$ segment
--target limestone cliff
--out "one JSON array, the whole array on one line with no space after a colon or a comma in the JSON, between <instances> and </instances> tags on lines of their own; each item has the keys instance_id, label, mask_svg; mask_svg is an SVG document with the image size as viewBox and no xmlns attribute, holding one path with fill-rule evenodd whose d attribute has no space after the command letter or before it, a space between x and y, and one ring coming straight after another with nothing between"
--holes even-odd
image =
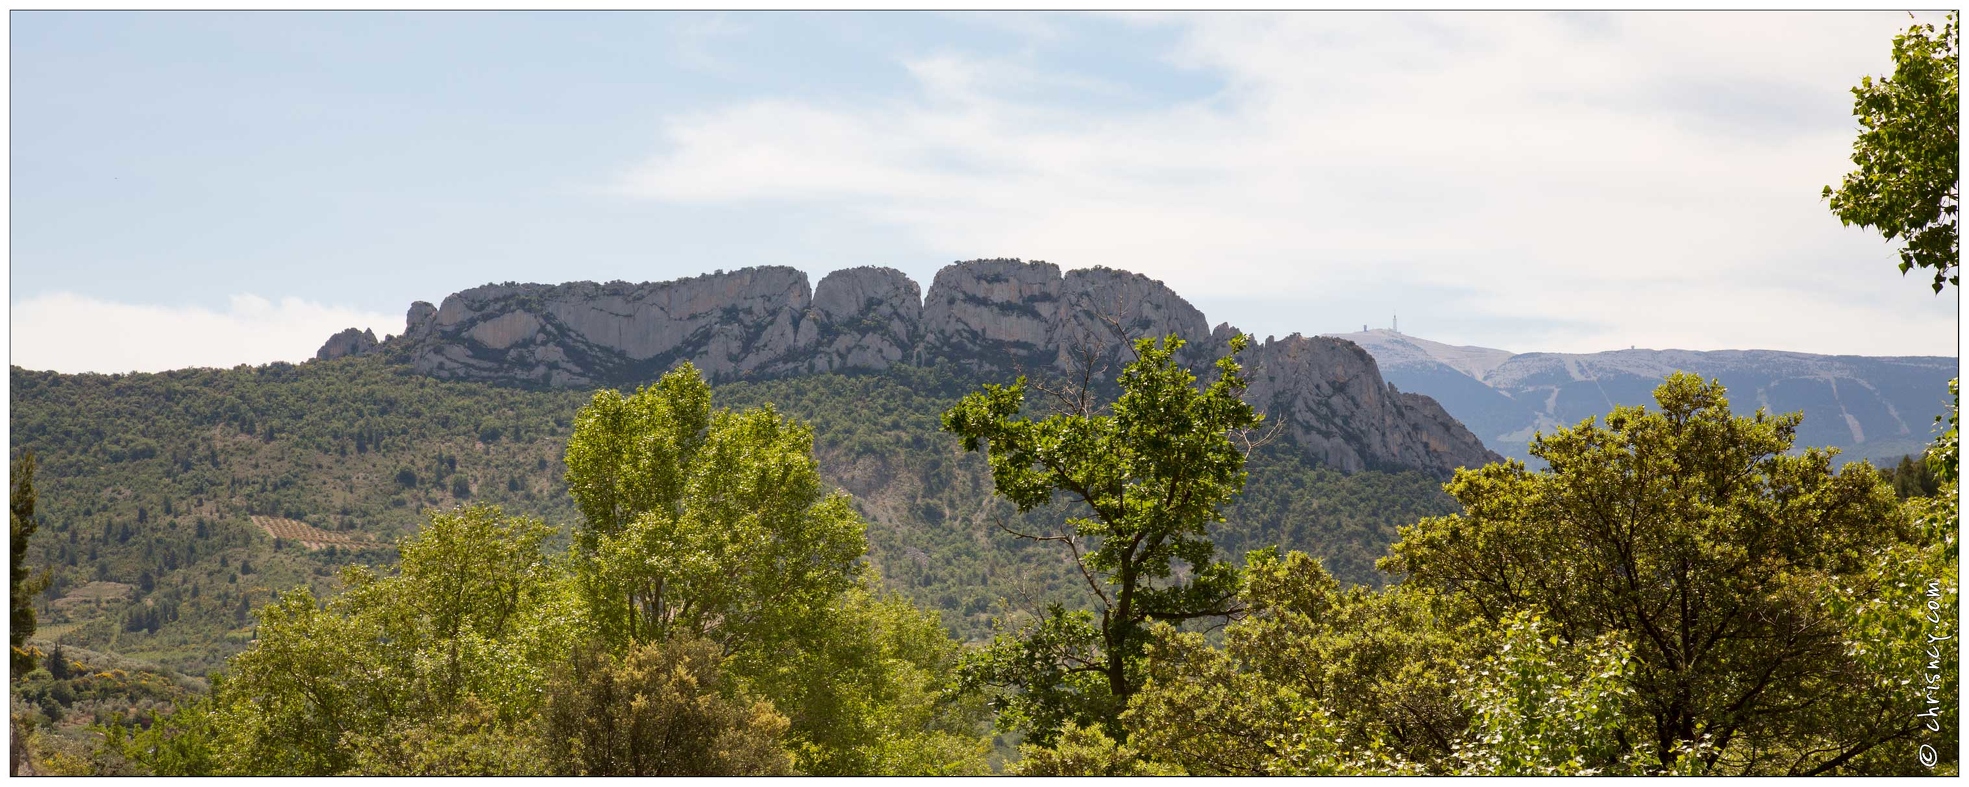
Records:
<instances>
[{"instance_id":1,"label":"limestone cliff","mask_svg":"<svg viewBox=\"0 0 1969 787\"><path fill-rule=\"evenodd\" d=\"M1400 392L1383 380L1373 357L1356 345L1343 340L1295 335L1253 346L1242 355L1249 387L1245 399L1274 419L1279 419L1307 454L1342 470L1417 468L1442 473L1458 467L1475 467L1500 458L1427 396Z\"/></svg>"},{"instance_id":2,"label":"limestone cliff","mask_svg":"<svg viewBox=\"0 0 1969 787\"><path fill-rule=\"evenodd\" d=\"M956 263L938 272L923 308L924 338L918 362L950 361L975 368L1006 370L1075 369L1088 362L1119 369L1115 362L1127 356L1127 344L1135 339L1176 334L1191 343L1183 359L1193 364L1210 356L1208 324L1200 312L1160 282L1135 273L1099 267L1062 273L1050 263L998 259Z\"/></svg>"},{"instance_id":3,"label":"limestone cliff","mask_svg":"<svg viewBox=\"0 0 1969 787\"><path fill-rule=\"evenodd\" d=\"M682 360L690 360L716 380L797 370L792 351L803 337L810 348L815 337L799 330L811 304L805 274L789 267L761 267L661 283L579 282L557 285L488 285L450 295L435 310L422 301L410 307L405 336L414 369L441 378L534 383L554 387L587 386L653 378Z\"/></svg>"},{"instance_id":4,"label":"limestone cliff","mask_svg":"<svg viewBox=\"0 0 1969 787\"><path fill-rule=\"evenodd\" d=\"M801 330L814 335L814 355L806 369L817 372L851 369L883 369L895 364L914 362L914 350L922 335L923 301L917 284L901 272L890 268L863 267L835 271L822 278L814 293L813 307Z\"/></svg>"},{"instance_id":5,"label":"limestone cliff","mask_svg":"<svg viewBox=\"0 0 1969 787\"><path fill-rule=\"evenodd\" d=\"M442 378L560 387L627 385L652 379L685 360L717 381L947 363L985 374L1069 372L1090 366L1110 380L1128 359L1131 340L1175 334L1189 342L1179 359L1204 374L1236 330L1224 323L1212 331L1201 312L1160 282L1138 274L1101 267L1063 272L1050 263L995 259L955 263L938 272L926 295L899 270L869 267L835 270L810 291L805 273L786 267L751 268L662 283L490 284L448 296L439 306L417 301L407 313L405 333L381 347L422 373ZM1439 474L1497 458L1429 398L1395 391L1383 381L1372 357L1348 341L1294 336L1253 347L1244 358L1251 384L1248 400L1283 422L1305 451L1343 470L1415 468ZM323 358L341 350L361 342L344 331L322 348Z\"/></svg>"}]
</instances>

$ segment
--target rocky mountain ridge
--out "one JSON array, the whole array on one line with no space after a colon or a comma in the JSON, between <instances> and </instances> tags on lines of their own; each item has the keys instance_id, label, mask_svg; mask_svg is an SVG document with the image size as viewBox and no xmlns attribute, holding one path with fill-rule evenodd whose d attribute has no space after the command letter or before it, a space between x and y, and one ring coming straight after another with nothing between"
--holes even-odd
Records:
<instances>
[{"instance_id":1,"label":"rocky mountain ridge","mask_svg":"<svg viewBox=\"0 0 1969 787\"><path fill-rule=\"evenodd\" d=\"M926 294L900 270L869 267L837 270L809 289L805 273L789 267L758 267L656 283L495 284L454 293L438 305L417 301L408 310L405 333L372 345L352 330L337 334L317 354L322 359L382 353L433 377L557 388L623 385L649 380L687 359L716 381L947 364L978 372L1067 373L1092 367L1112 380L1134 338L1176 335L1188 342L1178 359L1205 374L1236 329L1222 323L1212 330L1201 312L1160 282L1135 273L1100 267L1063 272L1052 263L993 259L955 263L939 271ZM1349 472L1365 469L1415 469L1445 475L1456 467L1480 465L1498 458L1430 397L1397 391L1383 380L1373 356L1347 341L1295 335L1254 345L1241 356L1251 382L1246 399L1274 416L1312 458Z\"/></svg>"},{"instance_id":2,"label":"rocky mountain ridge","mask_svg":"<svg viewBox=\"0 0 1969 787\"><path fill-rule=\"evenodd\" d=\"M1528 459L1526 446L1531 436L1608 412L1614 405L1653 405L1652 390L1667 375L1679 369L1722 381L1729 391L1733 409L1745 415L1761 407L1770 412L1804 412L1797 445L1840 447L1844 461L1865 458L1887 462L1906 454L1918 454L1933 437L1934 417L1945 410L1947 380L1957 375L1957 358L1922 356L1837 356L1766 350L1687 351L1636 348L1595 353L1516 353L1488 348L1453 346L1383 329L1333 336L1360 346L1375 357L1387 379L1404 389L1428 394L1502 455Z\"/></svg>"}]
</instances>

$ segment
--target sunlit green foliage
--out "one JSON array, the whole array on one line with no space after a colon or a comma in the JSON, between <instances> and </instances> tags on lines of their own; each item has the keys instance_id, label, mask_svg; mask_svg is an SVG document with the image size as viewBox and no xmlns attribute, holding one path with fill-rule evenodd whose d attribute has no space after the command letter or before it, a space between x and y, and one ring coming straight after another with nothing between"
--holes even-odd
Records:
<instances>
[{"instance_id":1,"label":"sunlit green foliage","mask_svg":"<svg viewBox=\"0 0 1969 787\"><path fill-rule=\"evenodd\" d=\"M1650 750L1635 750L1626 742L1644 734L1625 713L1634 693L1632 650L1617 634L1607 633L1591 641L1569 644L1547 630L1535 613L1521 610L1504 621L1500 648L1462 681L1473 717L1458 752L1462 772L1473 775L1635 775L1665 772ZM1694 767L1695 744L1690 744L1670 766Z\"/></svg>"},{"instance_id":2,"label":"sunlit green foliage","mask_svg":"<svg viewBox=\"0 0 1969 787\"><path fill-rule=\"evenodd\" d=\"M1954 485L1945 472L1942 496L1898 503L1892 488L1862 463L1833 474L1824 451L1788 452L1795 416L1732 418L1720 386L1674 375L1657 392L1660 411L1618 408L1603 428L1589 421L1533 445L1551 467L1535 474L1514 463L1461 473L1449 487L1465 511L1409 527L1386 565L1405 574L1385 591L1342 587L1306 554L1254 553L1245 570L1246 616L1225 628L1220 648L1198 633L1158 629L1148 653L1145 683L1122 717L1131 747L1191 774L1953 773L1954 630ZM1938 468L1951 467L1946 434L1930 457Z\"/></svg>"},{"instance_id":3,"label":"sunlit green foliage","mask_svg":"<svg viewBox=\"0 0 1969 787\"><path fill-rule=\"evenodd\" d=\"M1959 605L1959 524L1958 390L1953 380L1946 427L1924 458L1939 485L1934 495L1909 499L1904 505L1915 529L1914 538L1873 551L1867 571L1829 590L1825 602L1833 614L1848 622L1845 634L1846 651L1861 666L1856 681L1866 694L1891 698L1890 702L1840 709L1850 723L1904 734L1853 756L1845 770L1856 773L1958 773L1959 630L1956 624Z\"/></svg>"},{"instance_id":4,"label":"sunlit green foliage","mask_svg":"<svg viewBox=\"0 0 1969 787\"><path fill-rule=\"evenodd\" d=\"M1342 588L1312 557L1296 551L1281 555L1268 551L1252 555L1246 568L1246 616L1225 628L1222 649L1210 648L1200 634L1161 630L1151 650L1149 680L1123 719L1135 730L1131 740L1191 773L1260 775L1364 773L1454 772L1456 750L1471 715L1458 698L1458 682L1496 639L1455 600L1399 586L1380 592L1363 587Z\"/></svg>"},{"instance_id":5,"label":"sunlit green foliage","mask_svg":"<svg viewBox=\"0 0 1969 787\"><path fill-rule=\"evenodd\" d=\"M1120 394L1105 413L1087 393L1063 397L1065 410L1040 419L1024 417L1026 380L971 393L944 415L944 428L962 437L965 450L987 452L997 492L1026 513L1066 496L1084 513L1056 525L1060 532L1026 537L1063 543L1097 599L1098 618L1053 608L1045 619L1022 632L1002 634L965 666L967 682L1003 688L997 701L1037 744L1050 743L1064 721L1105 724L1111 737L1123 736L1116 716L1136 688L1148 621L1178 622L1226 617L1236 612L1237 570L1220 558L1206 532L1243 487L1245 454L1232 438L1263 420L1240 396L1245 386L1235 355L1249 343L1243 335L1231 339L1230 353L1216 363L1217 379L1199 390L1195 375L1174 361L1182 339L1139 340L1119 379Z\"/></svg>"},{"instance_id":6,"label":"sunlit green foliage","mask_svg":"<svg viewBox=\"0 0 1969 787\"><path fill-rule=\"evenodd\" d=\"M866 551L865 526L846 495L830 491L820 478L809 427L781 416L771 405L739 412L712 408L709 386L688 363L628 397L604 390L578 415L568 451L569 486L584 516L573 553L584 603L602 641L617 655L636 645L680 638L716 642L738 684L770 701L791 723L786 737L801 770L813 773L881 773L891 766L926 772L977 771L983 759L975 711L967 714L940 691L957 653L938 623L900 600L881 600L860 559Z\"/></svg>"},{"instance_id":7,"label":"sunlit green foliage","mask_svg":"<svg viewBox=\"0 0 1969 787\"><path fill-rule=\"evenodd\" d=\"M1871 227L1888 240L1901 242L1901 273L1918 267L1933 269L1933 289L1939 293L1945 284L1958 284L1959 160L1959 32L1957 12L1951 11L1939 32L1932 24L1914 25L1893 40L1894 75L1876 80L1865 76L1853 90L1853 112L1863 130L1855 141L1851 158L1857 169L1845 176L1838 191L1827 185L1822 192L1843 224Z\"/></svg>"},{"instance_id":8,"label":"sunlit green foliage","mask_svg":"<svg viewBox=\"0 0 1969 787\"><path fill-rule=\"evenodd\" d=\"M710 638L732 653L755 645L769 649L795 634L831 601L856 583L866 545L863 525L844 494L830 493L819 477L810 430L767 407L743 412L711 411L709 385L687 364L629 398L604 390L579 415L567 450L569 489L584 514L576 539L586 601L603 637L614 646L677 637Z\"/></svg>"},{"instance_id":9,"label":"sunlit green foliage","mask_svg":"<svg viewBox=\"0 0 1969 787\"><path fill-rule=\"evenodd\" d=\"M1148 776L1183 775L1180 770L1143 757L1137 748L1126 743L1119 743L1108 737L1100 726L1085 726L1071 724L1061 729L1055 745L1048 747L1025 745L1021 747L1022 758L1010 769L1013 774L1023 776Z\"/></svg>"},{"instance_id":10,"label":"sunlit green foliage","mask_svg":"<svg viewBox=\"0 0 1969 787\"><path fill-rule=\"evenodd\" d=\"M634 645L619 662L589 646L557 674L543 718L545 745L553 772L578 775L643 776L788 775L792 770L792 757L780 743L789 723L770 703L725 690L720 647L708 641L679 638L659 643Z\"/></svg>"},{"instance_id":11,"label":"sunlit green foliage","mask_svg":"<svg viewBox=\"0 0 1969 787\"><path fill-rule=\"evenodd\" d=\"M463 748L449 763L462 772L495 771L507 745L473 745L473 739L522 725L537 711L546 660L565 651L582 627L540 548L548 529L536 520L506 516L493 507L475 506L435 515L417 537L405 541L397 574L382 577L356 567L344 573L349 589L321 605L306 589L289 592L258 612L257 644L233 659L207 702L136 738L138 759L150 759L160 771L235 773L332 774L358 770L360 765L415 765L416 749Z\"/></svg>"},{"instance_id":12,"label":"sunlit green foliage","mask_svg":"<svg viewBox=\"0 0 1969 787\"><path fill-rule=\"evenodd\" d=\"M1485 620L1500 623L1528 610L1564 642L1585 646L1611 635L1633 650L1626 712L1641 720L1620 744L1637 756L1668 764L1697 747L1700 768L1723 773L1813 773L1834 770L1877 745L1910 735L1912 724L1893 721L1894 697L1870 694L1845 641L1847 621L1828 613L1824 597L1866 572L1866 555L1908 539L1911 528L1891 489L1863 462L1832 474L1827 450L1789 454L1797 415L1733 418L1721 385L1677 373L1655 392L1660 411L1616 407L1602 428L1591 420L1534 441L1531 451L1550 467L1533 473L1517 461L1459 472L1448 488L1465 513L1424 520L1405 530L1386 565L1415 585L1467 599Z\"/></svg>"}]
</instances>

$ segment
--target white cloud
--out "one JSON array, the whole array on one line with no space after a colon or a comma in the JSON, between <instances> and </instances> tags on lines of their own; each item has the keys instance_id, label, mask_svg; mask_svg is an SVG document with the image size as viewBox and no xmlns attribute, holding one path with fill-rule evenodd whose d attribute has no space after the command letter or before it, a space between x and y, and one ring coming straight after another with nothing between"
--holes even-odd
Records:
<instances>
[{"instance_id":1,"label":"white cloud","mask_svg":"<svg viewBox=\"0 0 1969 787\"><path fill-rule=\"evenodd\" d=\"M26 369L110 373L158 371L190 367L228 367L242 363L259 364L275 361L298 362L312 357L329 335L349 327L368 328L381 339L386 331L401 332L403 317L318 304L288 296L277 303L253 294L234 295L224 313L199 307L174 307L116 303L68 293L51 293L13 304L11 315L11 363Z\"/></svg>"},{"instance_id":2,"label":"white cloud","mask_svg":"<svg viewBox=\"0 0 1969 787\"><path fill-rule=\"evenodd\" d=\"M1840 227L1818 196L1845 171L1854 128L1847 89L1862 75L1887 72L1890 37L1909 23L1903 14L1418 14L1316 13L1154 16L1135 22L1181 28L1168 62L1219 77L1223 89L1206 98L1125 111L1044 97L1086 82L1071 74L1049 74L1015 55L998 60L949 54L907 62L918 93L869 104L775 99L738 103L672 119L665 148L625 176L622 191L656 200L702 204L817 202L845 206L953 257L1011 253L1074 267L1107 264L1156 276L1198 302L1257 296L1281 302L1333 302L1335 290L1399 307L1412 287L1465 293L1437 340L1558 351L1588 351L1635 345L1697 349L1750 347L1875 354L1954 353L1954 304L1895 274L1891 249L1870 234ZM1210 314L1262 333L1337 329L1357 319Z\"/></svg>"}]
</instances>

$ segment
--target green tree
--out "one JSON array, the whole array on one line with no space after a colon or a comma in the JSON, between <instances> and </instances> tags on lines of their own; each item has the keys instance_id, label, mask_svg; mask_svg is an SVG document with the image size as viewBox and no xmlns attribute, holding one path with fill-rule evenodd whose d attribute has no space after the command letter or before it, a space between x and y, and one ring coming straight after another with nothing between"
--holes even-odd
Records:
<instances>
[{"instance_id":1,"label":"green tree","mask_svg":"<svg viewBox=\"0 0 1969 787\"><path fill-rule=\"evenodd\" d=\"M1021 745L1022 758L1009 769L1012 774L1023 776L1150 776L1183 775L1179 769L1145 758L1137 748L1108 738L1101 727L1070 724L1061 730L1055 745L1049 747Z\"/></svg>"},{"instance_id":2,"label":"green tree","mask_svg":"<svg viewBox=\"0 0 1969 787\"><path fill-rule=\"evenodd\" d=\"M25 566L30 539L39 527L35 517L36 497L33 481L35 462L33 452L24 452L12 462L10 500L10 623L11 673L16 679L35 668L36 656L25 645L37 626L32 596L40 590L40 582Z\"/></svg>"},{"instance_id":3,"label":"green tree","mask_svg":"<svg viewBox=\"0 0 1969 787\"><path fill-rule=\"evenodd\" d=\"M1217 379L1199 391L1196 376L1175 361L1182 339L1138 340L1133 347L1137 358L1119 376L1120 396L1102 413L1086 390L1064 398L1067 409L1038 420L1024 416L1026 379L1004 386L988 384L965 397L943 416L943 428L962 437L965 450L987 452L997 493L1026 513L1066 495L1084 515L1068 517L1060 534L1020 536L1064 543L1097 601L1098 617L1054 607L1043 620L1019 634L1003 634L966 664L965 678L973 685L1012 689L999 701L1035 743L1048 744L1066 722L1105 724L1111 737L1123 737L1117 718L1138 685L1138 670L1149 621L1178 622L1234 615L1237 571L1216 556L1206 528L1223 519L1220 510L1243 489L1245 455L1233 438L1263 420L1240 396L1245 387L1236 356L1250 341L1242 335L1231 338L1230 353L1216 363Z\"/></svg>"},{"instance_id":4,"label":"green tree","mask_svg":"<svg viewBox=\"0 0 1969 787\"><path fill-rule=\"evenodd\" d=\"M1341 587L1316 559L1304 553L1266 550L1249 555L1245 571L1245 617L1224 627L1222 648L1211 648L1201 634L1161 628L1150 648L1146 680L1124 716L1132 743L1195 775L1299 775L1365 773L1453 773L1459 771L1458 750L1471 716L1458 696L1470 666L1492 651L1496 636L1457 599L1398 585L1380 593L1363 586Z\"/></svg>"},{"instance_id":5,"label":"green tree","mask_svg":"<svg viewBox=\"0 0 1969 787\"><path fill-rule=\"evenodd\" d=\"M737 412L711 408L710 386L686 363L630 396L601 390L577 416L566 454L568 484L583 518L575 536L574 559L587 616L610 655L622 657L635 646L681 639L715 642L733 681L773 704L791 722L786 736L800 770L812 773L962 773L982 771L985 751L975 730L977 714L944 690L958 650L935 617L873 591L879 579L864 564L866 527L847 495L831 489L819 476L810 427L783 416L770 404Z\"/></svg>"},{"instance_id":6,"label":"green tree","mask_svg":"<svg viewBox=\"0 0 1969 787\"><path fill-rule=\"evenodd\" d=\"M1884 475L1902 499L1929 497L1935 495L1939 491L1940 481L1934 469L1924 456L1920 459L1910 456L1902 456L1894 466L1885 470Z\"/></svg>"},{"instance_id":7,"label":"green tree","mask_svg":"<svg viewBox=\"0 0 1969 787\"><path fill-rule=\"evenodd\" d=\"M321 605L307 589L292 590L259 610L255 645L231 660L206 701L133 738L129 751L161 774L328 774L427 767L450 773L490 773L530 762L512 750L537 710L549 663L569 651L584 625L540 547L550 528L537 520L506 516L493 506L473 506L432 514L425 528L399 546L403 557L394 575L380 576L357 566L343 572L347 589Z\"/></svg>"},{"instance_id":8,"label":"green tree","mask_svg":"<svg viewBox=\"0 0 1969 787\"><path fill-rule=\"evenodd\" d=\"M412 776L491 776L540 775L546 770L534 727L501 719L497 709L468 696L459 699L451 712L434 718L394 717L381 732L352 734L348 741L353 753L352 773L367 775Z\"/></svg>"},{"instance_id":9,"label":"green tree","mask_svg":"<svg viewBox=\"0 0 1969 787\"><path fill-rule=\"evenodd\" d=\"M39 529L35 516L36 495L33 484L35 462L33 452L23 452L11 464L10 515L10 686L36 667L37 653L25 644L37 627L32 597L46 585L47 577L31 575L25 566L30 537ZM27 760L24 720L14 716L10 725L10 775L18 775Z\"/></svg>"},{"instance_id":10,"label":"green tree","mask_svg":"<svg viewBox=\"0 0 1969 787\"><path fill-rule=\"evenodd\" d=\"M598 391L575 418L575 430L566 450L567 484L585 525L577 535L585 549L593 549L600 537L616 535L644 513L660 510L676 515L696 453L703 444L711 421L710 388L688 361L628 398L613 390Z\"/></svg>"},{"instance_id":11,"label":"green tree","mask_svg":"<svg viewBox=\"0 0 1969 787\"><path fill-rule=\"evenodd\" d=\"M617 647L678 636L710 638L731 654L754 642L766 648L810 623L814 614L857 583L866 546L865 527L846 495L830 491L820 478L812 454L812 431L768 406L743 412L710 409L710 388L687 363L629 397L605 389L579 413L567 451L568 483L584 519L576 535L590 611L604 638Z\"/></svg>"},{"instance_id":12,"label":"green tree","mask_svg":"<svg viewBox=\"0 0 1969 787\"><path fill-rule=\"evenodd\" d=\"M1565 643L1584 647L1611 635L1631 650L1632 672L1625 712L1639 720L1637 736L1613 730L1619 746L1656 763L1672 763L1699 748L1699 768L1727 773L1818 773L1836 770L1859 753L1908 734L1907 726L1868 723L1891 697L1868 697L1845 638L1847 621L1828 613L1825 594L1865 572L1867 554L1909 538L1911 528L1891 489L1863 462L1833 474L1827 449L1790 453L1799 415L1733 417L1721 385L1677 372L1655 391L1659 411L1619 406L1601 428L1591 420L1534 440L1530 451L1549 465L1534 473L1517 461L1458 472L1447 488L1464 513L1423 520L1406 529L1385 566L1421 588L1461 596L1494 625L1528 610Z\"/></svg>"},{"instance_id":13,"label":"green tree","mask_svg":"<svg viewBox=\"0 0 1969 787\"><path fill-rule=\"evenodd\" d=\"M1851 158L1857 169L1845 176L1837 192L1829 185L1822 192L1842 224L1872 227L1890 241L1899 241L1902 274L1916 267L1934 269L1933 289L1939 293L1946 284L1958 284L1959 29L1957 13L1950 12L1940 32L1931 24L1913 26L1893 40L1894 75L1876 80L1867 76L1852 90L1855 100L1853 112L1862 127Z\"/></svg>"},{"instance_id":14,"label":"green tree","mask_svg":"<svg viewBox=\"0 0 1969 787\"><path fill-rule=\"evenodd\" d=\"M1849 621L1846 636L1848 649L1863 666L1858 689L1868 695L1894 698L1892 703L1859 706L1860 713L1846 712L1852 723L1903 734L1867 751L1855 752L1844 768L1851 773L1912 773L1952 775L1958 773L1959 628L1955 624L1959 607L1958 386L1951 380L1946 427L1923 457L1937 485L1933 495L1907 499L1904 504L1915 526L1914 539L1884 546L1870 554L1870 568L1862 575L1831 590L1826 603L1835 614Z\"/></svg>"},{"instance_id":15,"label":"green tree","mask_svg":"<svg viewBox=\"0 0 1969 787\"><path fill-rule=\"evenodd\" d=\"M650 776L785 775L792 773L792 758L782 744L789 721L769 703L732 690L721 669L724 660L718 645L704 640L679 640L634 645L620 661L594 647L585 648L553 681L543 719L547 747L555 772L582 775Z\"/></svg>"},{"instance_id":16,"label":"green tree","mask_svg":"<svg viewBox=\"0 0 1969 787\"><path fill-rule=\"evenodd\" d=\"M1623 712L1633 693L1631 648L1617 634L1607 633L1590 642L1568 643L1547 631L1535 613L1521 610L1505 622L1501 646L1461 682L1461 698L1473 712L1470 728L1458 749L1462 773L1473 775L1630 775L1685 772L1696 767L1700 746L1678 752L1678 759L1664 766L1646 750L1636 750L1625 743L1642 732Z\"/></svg>"},{"instance_id":17,"label":"green tree","mask_svg":"<svg viewBox=\"0 0 1969 787\"><path fill-rule=\"evenodd\" d=\"M773 649L751 648L735 652L729 667L794 722L791 737L801 771L819 774L902 775L979 775L988 773L989 738L980 734L985 712L977 696L950 690L963 648L948 635L936 614L923 612L901 597L876 593L877 582L871 577L815 614L806 633Z\"/></svg>"}]
</instances>

